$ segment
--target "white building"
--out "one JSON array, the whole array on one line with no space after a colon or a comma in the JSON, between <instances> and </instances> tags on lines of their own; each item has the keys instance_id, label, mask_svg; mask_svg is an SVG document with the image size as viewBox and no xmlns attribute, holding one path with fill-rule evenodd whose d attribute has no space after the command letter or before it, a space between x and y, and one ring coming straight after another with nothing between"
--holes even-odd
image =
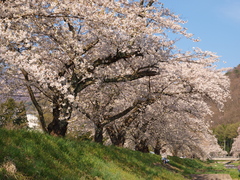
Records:
<instances>
[{"instance_id":1,"label":"white building","mask_svg":"<svg viewBox=\"0 0 240 180\"><path fill-rule=\"evenodd\" d=\"M38 117L35 115L31 114L27 114L28 126L28 127L32 129L39 130L41 129L39 123Z\"/></svg>"}]
</instances>

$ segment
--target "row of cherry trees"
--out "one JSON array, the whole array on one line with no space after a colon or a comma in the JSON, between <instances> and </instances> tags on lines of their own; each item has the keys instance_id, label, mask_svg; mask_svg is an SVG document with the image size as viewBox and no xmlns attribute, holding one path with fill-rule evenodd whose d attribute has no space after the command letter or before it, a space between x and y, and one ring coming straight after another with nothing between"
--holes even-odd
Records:
<instances>
[{"instance_id":1,"label":"row of cherry trees","mask_svg":"<svg viewBox=\"0 0 240 180\"><path fill-rule=\"evenodd\" d=\"M82 114L95 125L95 141L102 143L105 130L114 145L123 146L126 141L126 137L131 138L136 150L148 152L150 144L158 154L165 146L175 155L179 155L180 151L192 152L194 150L202 153L207 151L198 143L206 140L205 136L212 135L208 130L208 123L204 117L212 113L207 102L212 100L220 109L229 94L229 80L221 71L215 69L214 64L218 61L218 57L214 53L196 48L189 52L183 52L175 46L175 40L168 38L170 34L196 41L182 26L185 22L165 8L162 3L156 0L68 0L55 1L33 0L9 0L0 4L0 56L3 67L1 81L6 93L17 87L18 93L27 92L37 110L43 131L58 136L64 136L73 112L77 111ZM39 103L40 98L47 99L51 104L53 118L51 123L47 125L43 115L43 108Z\"/></svg>"}]
</instances>

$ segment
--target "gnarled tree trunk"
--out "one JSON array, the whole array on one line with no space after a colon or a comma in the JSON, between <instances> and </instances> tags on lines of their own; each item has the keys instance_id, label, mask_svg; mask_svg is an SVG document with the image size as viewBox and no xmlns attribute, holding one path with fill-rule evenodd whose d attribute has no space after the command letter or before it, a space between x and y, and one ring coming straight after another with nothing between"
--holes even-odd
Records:
<instances>
[{"instance_id":1,"label":"gnarled tree trunk","mask_svg":"<svg viewBox=\"0 0 240 180\"><path fill-rule=\"evenodd\" d=\"M68 122L64 121L56 120L54 121L52 121L48 126L48 130L49 134L55 136L59 136L64 137L66 135Z\"/></svg>"},{"instance_id":2,"label":"gnarled tree trunk","mask_svg":"<svg viewBox=\"0 0 240 180\"><path fill-rule=\"evenodd\" d=\"M53 121L49 124L47 130L48 128L48 133L51 135L56 136L60 136L64 137L66 135L68 123L66 120L61 120L61 121L59 120L60 116L60 107L58 101L58 96L54 96L56 97L53 97Z\"/></svg>"},{"instance_id":3,"label":"gnarled tree trunk","mask_svg":"<svg viewBox=\"0 0 240 180\"><path fill-rule=\"evenodd\" d=\"M116 146L123 147L125 142L125 138L126 132L125 130L120 128L119 131L114 128L113 125L112 126L108 126L106 129L108 133L111 140L112 144Z\"/></svg>"},{"instance_id":4,"label":"gnarled tree trunk","mask_svg":"<svg viewBox=\"0 0 240 180\"><path fill-rule=\"evenodd\" d=\"M147 143L147 139L143 140L139 140L141 141L137 144L136 143L135 150L145 153L149 153L149 149Z\"/></svg>"}]
</instances>

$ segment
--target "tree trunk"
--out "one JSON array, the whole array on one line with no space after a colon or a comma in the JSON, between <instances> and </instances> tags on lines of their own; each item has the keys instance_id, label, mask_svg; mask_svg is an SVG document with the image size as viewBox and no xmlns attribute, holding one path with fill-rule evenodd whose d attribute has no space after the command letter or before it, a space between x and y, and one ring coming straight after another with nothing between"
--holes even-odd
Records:
<instances>
[{"instance_id":1,"label":"tree trunk","mask_svg":"<svg viewBox=\"0 0 240 180\"><path fill-rule=\"evenodd\" d=\"M95 123L95 131L94 140L95 142L103 144L103 126L101 124L97 124L97 126Z\"/></svg>"},{"instance_id":2,"label":"tree trunk","mask_svg":"<svg viewBox=\"0 0 240 180\"><path fill-rule=\"evenodd\" d=\"M124 129L120 129L120 130L118 133L116 129L115 131L113 126L108 126L110 127L106 127L108 128L106 129L108 133L111 140L112 144L119 147L123 147L125 142L125 138L126 132Z\"/></svg>"},{"instance_id":3,"label":"tree trunk","mask_svg":"<svg viewBox=\"0 0 240 180\"><path fill-rule=\"evenodd\" d=\"M58 96L54 96L56 97L53 97L53 120L48 126L48 133L51 135L64 137L66 135L68 123L66 120L62 120L62 121L59 120L60 116L60 107L58 103Z\"/></svg>"},{"instance_id":4,"label":"tree trunk","mask_svg":"<svg viewBox=\"0 0 240 180\"><path fill-rule=\"evenodd\" d=\"M48 125L48 131L50 135L64 137L66 134L67 130L68 122L64 121L57 120L53 121Z\"/></svg>"},{"instance_id":5,"label":"tree trunk","mask_svg":"<svg viewBox=\"0 0 240 180\"><path fill-rule=\"evenodd\" d=\"M158 139L154 148L154 153L158 155L160 155L161 149L162 148L160 143Z\"/></svg>"},{"instance_id":6,"label":"tree trunk","mask_svg":"<svg viewBox=\"0 0 240 180\"><path fill-rule=\"evenodd\" d=\"M137 144L136 143L135 150L145 153L149 153L149 149L147 145L147 139L143 140L139 140L141 141Z\"/></svg>"},{"instance_id":7,"label":"tree trunk","mask_svg":"<svg viewBox=\"0 0 240 180\"><path fill-rule=\"evenodd\" d=\"M175 146L172 151L172 155L174 156L178 156L179 150L181 146Z\"/></svg>"}]
</instances>

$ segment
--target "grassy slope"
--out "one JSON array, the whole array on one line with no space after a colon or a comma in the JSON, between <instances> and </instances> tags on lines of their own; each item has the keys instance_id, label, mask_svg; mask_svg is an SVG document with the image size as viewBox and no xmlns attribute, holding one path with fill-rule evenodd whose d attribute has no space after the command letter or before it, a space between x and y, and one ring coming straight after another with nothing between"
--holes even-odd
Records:
<instances>
[{"instance_id":1,"label":"grassy slope","mask_svg":"<svg viewBox=\"0 0 240 180\"><path fill-rule=\"evenodd\" d=\"M182 159L175 157L171 157L169 165L161 165L160 156L152 154L145 154L138 152L112 146L108 147L91 142L81 142L60 138L50 136L35 132L23 131L11 131L0 129L0 179L34 179L65 180L92 179L117 180L139 180L143 179L164 180L180 180L186 178L187 174L207 172L214 172L213 167L206 167L202 162L188 159ZM9 173L4 166L7 162L11 162L15 164L17 171L16 173ZM222 174L222 170L218 172Z\"/></svg>"}]
</instances>

